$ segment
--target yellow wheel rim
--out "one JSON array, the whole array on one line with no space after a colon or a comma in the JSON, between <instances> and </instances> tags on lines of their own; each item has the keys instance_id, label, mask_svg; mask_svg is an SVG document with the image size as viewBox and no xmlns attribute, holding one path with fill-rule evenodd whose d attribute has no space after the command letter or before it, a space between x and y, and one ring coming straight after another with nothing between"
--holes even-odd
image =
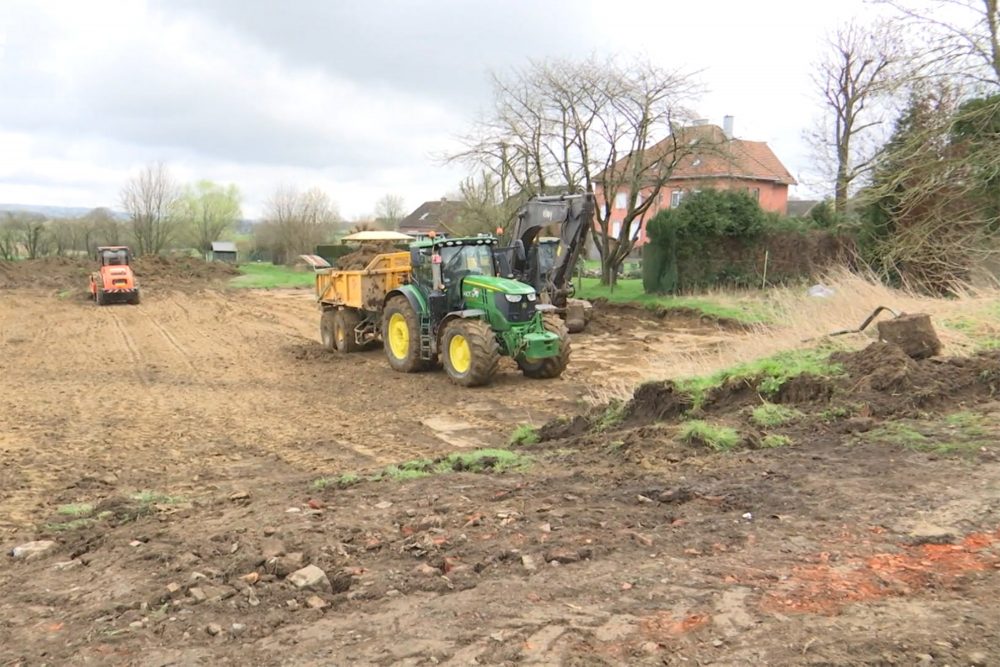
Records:
<instances>
[{"instance_id":1,"label":"yellow wheel rim","mask_svg":"<svg viewBox=\"0 0 1000 667\"><path fill-rule=\"evenodd\" d=\"M462 334L456 334L451 339L449 343L449 357L451 365L455 372L462 374L467 373L471 365L471 350L467 340Z\"/></svg>"},{"instance_id":2,"label":"yellow wheel rim","mask_svg":"<svg viewBox=\"0 0 1000 667\"><path fill-rule=\"evenodd\" d=\"M336 328L336 338L338 343L342 345L345 340L345 334L344 330L342 326Z\"/></svg>"},{"instance_id":3,"label":"yellow wheel rim","mask_svg":"<svg viewBox=\"0 0 1000 667\"><path fill-rule=\"evenodd\" d=\"M393 313L389 319L388 330L388 339L390 350L395 358L400 359L406 359L409 349L409 329L405 317L399 313Z\"/></svg>"}]
</instances>

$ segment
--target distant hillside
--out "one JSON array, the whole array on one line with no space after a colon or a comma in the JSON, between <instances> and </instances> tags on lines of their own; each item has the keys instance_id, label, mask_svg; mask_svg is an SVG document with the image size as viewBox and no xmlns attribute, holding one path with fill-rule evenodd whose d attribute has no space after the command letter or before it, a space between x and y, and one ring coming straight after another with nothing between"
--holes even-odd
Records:
<instances>
[{"instance_id":1,"label":"distant hillside","mask_svg":"<svg viewBox=\"0 0 1000 667\"><path fill-rule=\"evenodd\" d=\"M71 207L24 204L4 204L0 203L0 212L25 212L41 214L48 218L64 218L79 217L89 212L93 208L83 207ZM121 212L114 212L116 217L126 217Z\"/></svg>"}]
</instances>

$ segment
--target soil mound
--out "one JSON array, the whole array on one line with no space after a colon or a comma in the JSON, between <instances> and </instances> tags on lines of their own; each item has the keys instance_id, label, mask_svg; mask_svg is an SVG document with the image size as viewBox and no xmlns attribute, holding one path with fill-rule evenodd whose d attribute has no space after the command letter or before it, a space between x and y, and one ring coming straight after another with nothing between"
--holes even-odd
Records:
<instances>
[{"instance_id":1,"label":"soil mound","mask_svg":"<svg viewBox=\"0 0 1000 667\"><path fill-rule=\"evenodd\" d=\"M378 243L364 243L355 251L342 256L336 259L335 264L335 268L342 270L357 270L364 269L377 255L385 253L399 252L399 248L391 243L387 242L382 242Z\"/></svg>"},{"instance_id":2,"label":"soil mound","mask_svg":"<svg viewBox=\"0 0 1000 667\"><path fill-rule=\"evenodd\" d=\"M30 260L20 260L12 262L0 262L0 289L35 288L84 291L87 286L89 275L96 270L97 262L89 258L48 257ZM133 260L133 268L141 287L192 288L202 287L207 283L226 280L240 273L233 265L216 262L207 262L199 258L146 256Z\"/></svg>"},{"instance_id":3,"label":"soil mound","mask_svg":"<svg viewBox=\"0 0 1000 667\"><path fill-rule=\"evenodd\" d=\"M653 323L667 323L671 326L678 327L701 328L709 326L725 330L748 330L748 326L735 320L710 316L695 309L680 307L675 308L649 307L640 303L627 302L623 303L610 302L602 297L591 301L593 308L590 319L587 324L586 333L597 334L619 334L633 330L638 325Z\"/></svg>"}]
</instances>

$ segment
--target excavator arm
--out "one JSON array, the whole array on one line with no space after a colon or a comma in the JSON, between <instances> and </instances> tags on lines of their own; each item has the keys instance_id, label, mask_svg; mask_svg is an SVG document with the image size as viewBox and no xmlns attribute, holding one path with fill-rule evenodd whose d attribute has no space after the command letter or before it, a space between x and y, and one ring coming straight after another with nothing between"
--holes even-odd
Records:
<instances>
[{"instance_id":1,"label":"excavator arm","mask_svg":"<svg viewBox=\"0 0 1000 667\"><path fill-rule=\"evenodd\" d=\"M522 257L514 257L512 261L513 272L518 279L534 286L539 293L546 294L551 302L558 307L565 307L567 300L572 294L572 273L582 250L594 213L594 195L580 194L534 197L519 209L511 238L522 243L525 251ZM558 226L558 242L551 263L547 261L541 241L543 233L547 228Z\"/></svg>"}]
</instances>

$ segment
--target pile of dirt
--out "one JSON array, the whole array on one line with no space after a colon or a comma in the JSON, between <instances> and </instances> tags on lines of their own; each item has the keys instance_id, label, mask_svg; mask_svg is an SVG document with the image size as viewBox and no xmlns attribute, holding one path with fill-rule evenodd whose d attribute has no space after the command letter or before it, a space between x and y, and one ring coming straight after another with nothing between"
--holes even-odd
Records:
<instances>
[{"instance_id":1,"label":"pile of dirt","mask_svg":"<svg viewBox=\"0 0 1000 667\"><path fill-rule=\"evenodd\" d=\"M82 291L86 290L90 274L97 270L97 262L89 258L47 257L38 259L0 262L0 289L34 288ZM199 287L211 282L223 281L240 274L238 269L230 264L205 261L199 258L146 256L134 259L133 268L141 287Z\"/></svg>"},{"instance_id":2,"label":"pile of dirt","mask_svg":"<svg viewBox=\"0 0 1000 667\"><path fill-rule=\"evenodd\" d=\"M376 243L364 243L360 244L359 248L353 252L342 256L336 259L335 264L335 268L343 270L358 270L366 268L375 256L380 254L398 252L398 247L389 242L378 242Z\"/></svg>"},{"instance_id":3,"label":"pile of dirt","mask_svg":"<svg viewBox=\"0 0 1000 667\"><path fill-rule=\"evenodd\" d=\"M199 286L209 282L224 281L240 274L235 266L220 262L207 262L200 258L184 257L145 256L136 259L132 266L141 286L173 287L184 286L184 287Z\"/></svg>"},{"instance_id":4,"label":"pile of dirt","mask_svg":"<svg viewBox=\"0 0 1000 667\"><path fill-rule=\"evenodd\" d=\"M707 324L724 330L743 331L748 329L747 325L735 320L707 315L695 309L682 307L667 308L651 306L630 302L611 302L602 297L591 301L593 308L585 332L589 334L619 334L631 331L640 326L652 323L674 327L703 327Z\"/></svg>"},{"instance_id":5,"label":"pile of dirt","mask_svg":"<svg viewBox=\"0 0 1000 667\"><path fill-rule=\"evenodd\" d=\"M970 357L911 359L898 346L877 341L857 352L835 354L831 359L843 368L843 374L833 377L822 377L806 374L788 379L774 395L763 391L757 378L733 380L709 390L695 411L698 417L710 416L714 419L737 418L741 412L760 404L763 398L775 403L795 406L805 412L851 414L859 411L870 417L882 419L918 416L928 411L938 411L992 400L1000 388L1000 351L982 352ZM631 428L659 422L679 420L693 413L693 398L670 381L658 381L640 385L622 409L620 427ZM556 439L580 435L584 420L592 430L606 427L601 423L607 411L596 410L593 414L568 422L555 422L542 429L543 439Z\"/></svg>"},{"instance_id":6,"label":"pile of dirt","mask_svg":"<svg viewBox=\"0 0 1000 667\"><path fill-rule=\"evenodd\" d=\"M0 289L35 288L64 290L65 289L86 288L90 273L94 271L94 262L77 258L59 257L48 257L39 259L12 261L0 261Z\"/></svg>"}]
</instances>

